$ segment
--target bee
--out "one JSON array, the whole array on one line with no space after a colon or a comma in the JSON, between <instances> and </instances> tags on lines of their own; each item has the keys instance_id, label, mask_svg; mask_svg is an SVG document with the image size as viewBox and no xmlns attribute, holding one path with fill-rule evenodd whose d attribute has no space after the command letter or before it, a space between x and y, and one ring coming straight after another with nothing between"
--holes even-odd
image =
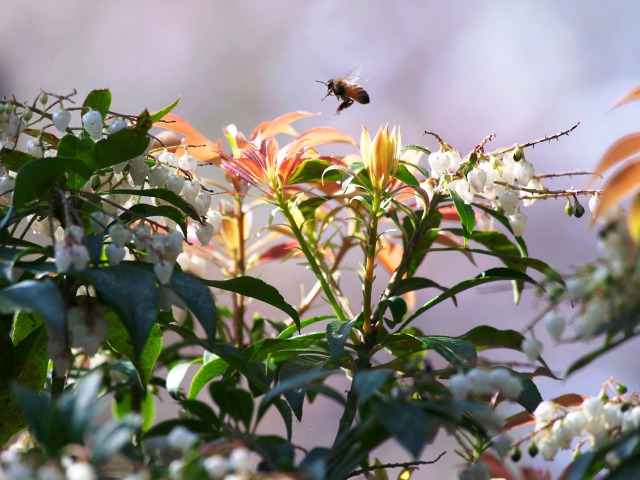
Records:
<instances>
[{"instance_id":1,"label":"bee","mask_svg":"<svg viewBox=\"0 0 640 480\"><path fill-rule=\"evenodd\" d=\"M356 101L362 104L368 104L370 100L369 96L365 89L356 83L355 84L362 69L362 65L352 71L343 78L330 79L328 82L316 81L323 84L327 87L327 92L323 100L329 96L334 96L343 102L338 107L336 111L336 115L350 106Z\"/></svg>"}]
</instances>

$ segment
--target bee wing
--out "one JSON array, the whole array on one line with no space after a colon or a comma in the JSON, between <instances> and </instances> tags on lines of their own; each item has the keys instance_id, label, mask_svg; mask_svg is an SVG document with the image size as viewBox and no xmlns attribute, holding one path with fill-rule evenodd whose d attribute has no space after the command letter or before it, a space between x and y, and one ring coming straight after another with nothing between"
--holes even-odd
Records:
<instances>
[{"instance_id":1,"label":"bee wing","mask_svg":"<svg viewBox=\"0 0 640 480\"><path fill-rule=\"evenodd\" d=\"M343 79L347 81L355 83L358 79L362 71L364 65L360 65L349 72Z\"/></svg>"}]
</instances>

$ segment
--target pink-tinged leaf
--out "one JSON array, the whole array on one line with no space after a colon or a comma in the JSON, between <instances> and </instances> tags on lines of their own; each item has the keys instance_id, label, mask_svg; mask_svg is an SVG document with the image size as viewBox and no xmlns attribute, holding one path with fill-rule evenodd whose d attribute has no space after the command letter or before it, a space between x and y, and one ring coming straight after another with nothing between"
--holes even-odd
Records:
<instances>
[{"instance_id":1,"label":"pink-tinged leaf","mask_svg":"<svg viewBox=\"0 0 640 480\"><path fill-rule=\"evenodd\" d=\"M222 144L219 139L214 143L203 135L183 118L169 112L163 119L155 123L154 126L176 132L186 136L182 140L181 145L189 146L188 152L202 162L219 162L221 156Z\"/></svg>"},{"instance_id":2,"label":"pink-tinged leaf","mask_svg":"<svg viewBox=\"0 0 640 480\"><path fill-rule=\"evenodd\" d=\"M574 407L580 406L587 397L579 394L570 393L568 394L564 394L553 399L553 402L565 408Z\"/></svg>"},{"instance_id":3,"label":"pink-tinged leaf","mask_svg":"<svg viewBox=\"0 0 640 480\"><path fill-rule=\"evenodd\" d=\"M297 133L290 125L290 123L302 118L319 115L319 113L314 113L308 112L298 111L285 114L273 120L260 123L253 131L250 138L255 139L259 133L262 139L263 139L280 134L287 134L293 136L297 135Z\"/></svg>"},{"instance_id":4,"label":"pink-tinged leaf","mask_svg":"<svg viewBox=\"0 0 640 480\"><path fill-rule=\"evenodd\" d=\"M613 104L610 110L612 110L622 105L636 101L640 99L640 85L635 87L627 93L621 98Z\"/></svg>"},{"instance_id":5,"label":"pink-tinged leaf","mask_svg":"<svg viewBox=\"0 0 640 480\"><path fill-rule=\"evenodd\" d=\"M279 260L292 255L301 256L302 252L300 251L298 241L288 241L274 246L261 253L258 258L258 262L265 262L270 261Z\"/></svg>"},{"instance_id":6,"label":"pink-tinged leaf","mask_svg":"<svg viewBox=\"0 0 640 480\"><path fill-rule=\"evenodd\" d=\"M613 207L619 204L625 196L634 192L640 187L640 158L636 158L634 161L618 171L614 177L609 180L599 197L600 201L597 205L593 220L604 217Z\"/></svg>"},{"instance_id":7,"label":"pink-tinged leaf","mask_svg":"<svg viewBox=\"0 0 640 480\"><path fill-rule=\"evenodd\" d=\"M487 451L483 453L480 459L488 467L489 473L491 478L498 478L506 480L519 480L508 467L494 455Z\"/></svg>"},{"instance_id":8,"label":"pink-tinged leaf","mask_svg":"<svg viewBox=\"0 0 640 480\"><path fill-rule=\"evenodd\" d=\"M231 174L239 177L248 183L257 188L261 189L260 185L249 175L248 175L246 171L234 165L228 164L221 164L221 168Z\"/></svg>"},{"instance_id":9,"label":"pink-tinged leaf","mask_svg":"<svg viewBox=\"0 0 640 480\"><path fill-rule=\"evenodd\" d=\"M304 132L293 141L288 147L288 154L290 155L294 154L304 148L308 148L331 143L345 143L358 146L358 144L353 138L341 130L332 127L323 126L312 128Z\"/></svg>"},{"instance_id":10,"label":"pink-tinged leaf","mask_svg":"<svg viewBox=\"0 0 640 480\"><path fill-rule=\"evenodd\" d=\"M439 231L433 242L448 247L459 248L464 249L464 242L458 237L450 232L446 231ZM474 258L471 252L461 250L460 252L465 255L472 264L476 265Z\"/></svg>"},{"instance_id":11,"label":"pink-tinged leaf","mask_svg":"<svg viewBox=\"0 0 640 480\"><path fill-rule=\"evenodd\" d=\"M621 138L612 145L600 161L588 183L589 185L593 185L601 177L604 172L618 163L628 158L632 155L640 151L640 133L632 133Z\"/></svg>"},{"instance_id":12,"label":"pink-tinged leaf","mask_svg":"<svg viewBox=\"0 0 640 480\"><path fill-rule=\"evenodd\" d=\"M633 201L627 217L627 224L629 232L632 238L636 244L640 244L640 194L637 194Z\"/></svg>"}]
</instances>

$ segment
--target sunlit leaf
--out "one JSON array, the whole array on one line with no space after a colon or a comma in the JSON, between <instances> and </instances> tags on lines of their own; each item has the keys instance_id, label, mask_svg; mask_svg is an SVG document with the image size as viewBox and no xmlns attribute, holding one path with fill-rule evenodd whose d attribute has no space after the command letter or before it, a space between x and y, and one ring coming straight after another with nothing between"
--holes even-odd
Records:
<instances>
[{"instance_id":1,"label":"sunlit leaf","mask_svg":"<svg viewBox=\"0 0 640 480\"><path fill-rule=\"evenodd\" d=\"M333 182L340 181L343 176L343 172L336 170L326 170L335 164L327 160L317 159L312 159L310 160L306 160L300 164L287 181L287 185L293 185L302 183L317 182Z\"/></svg>"},{"instance_id":2,"label":"sunlit leaf","mask_svg":"<svg viewBox=\"0 0 640 480\"><path fill-rule=\"evenodd\" d=\"M634 198L627 217L627 224L629 232L631 236L636 244L640 243L640 194L637 194Z\"/></svg>"},{"instance_id":3,"label":"sunlit leaf","mask_svg":"<svg viewBox=\"0 0 640 480\"><path fill-rule=\"evenodd\" d=\"M464 244L466 245L472 233L475 226L475 214L471 205L465 203L457 193L451 189L448 189L462 225L464 240Z\"/></svg>"},{"instance_id":4,"label":"sunlit leaf","mask_svg":"<svg viewBox=\"0 0 640 480\"><path fill-rule=\"evenodd\" d=\"M640 152L640 133L634 133L625 136L616 141L607 151L596 167L592 176L589 181L590 186L591 185L601 178L603 173L610 168L634 154Z\"/></svg>"},{"instance_id":5,"label":"sunlit leaf","mask_svg":"<svg viewBox=\"0 0 640 480\"><path fill-rule=\"evenodd\" d=\"M610 108L610 111L622 105L636 101L640 99L640 85L633 88L614 103Z\"/></svg>"},{"instance_id":6,"label":"sunlit leaf","mask_svg":"<svg viewBox=\"0 0 640 480\"><path fill-rule=\"evenodd\" d=\"M640 187L640 158L636 158L633 162L620 169L616 173L609 181L599 196L599 201L593 216L594 220L601 218L607 214L611 209L619 204L626 195L636 192Z\"/></svg>"},{"instance_id":7,"label":"sunlit leaf","mask_svg":"<svg viewBox=\"0 0 640 480\"><path fill-rule=\"evenodd\" d=\"M187 397L189 399L195 399L199 392L211 381L224 373L228 369L229 365L226 361L221 358L215 358L205 362L195 375L190 385Z\"/></svg>"},{"instance_id":8,"label":"sunlit leaf","mask_svg":"<svg viewBox=\"0 0 640 480\"><path fill-rule=\"evenodd\" d=\"M182 118L172 113L167 113L161 120L154 122L154 126L176 132L186 136L181 143L182 146L187 146L189 153L202 162L213 161L220 161L221 142L214 143L203 135L190 124Z\"/></svg>"},{"instance_id":9,"label":"sunlit leaf","mask_svg":"<svg viewBox=\"0 0 640 480\"><path fill-rule=\"evenodd\" d=\"M105 118L111 105L112 96L109 89L95 89L88 94L83 103L82 113L83 115L90 110L98 110L102 115L103 119Z\"/></svg>"},{"instance_id":10,"label":"sunlit leaf","mask_svg":"<svg viewBox=\"0 0 640 480\"><path fill-rule=\"evenodd\" d=\"M251 138L255 139L260 133L262 140L280 134L296 136L297 132L289 124L300 119L319 115L319 113L313 113L301 111L296 111L285 114L274 119L274 120L262 122L256 126L251 135Z\"/></svg>"},{"instance_id":11,"label":"sunlit leaf","mask_svg":"<svg viewBox=\"0 0 640 480\"><path fill-rule=\"evenodd\" d=\"M47 192L53 186L54 182L62 178L67 171L72 166L79 169L86 168L83 162L79 159L67 157L49 157L36 159L24 165L18 172L16 177L12 203L14 208L22 206L29 202L38 198Z\"/></svg>"},{"instance_id":12,"label":"sunlit leaf","mask_svg":"<svg viewBox=\"0 0 640 480\"><path fill-rule=\"evenodd\" d=\"M158 111L151 114L151 120L154 124L163 118L169 113L178 105L181 100L181 95L173 102L162 109Z\"/></svg>"}]
</instances>

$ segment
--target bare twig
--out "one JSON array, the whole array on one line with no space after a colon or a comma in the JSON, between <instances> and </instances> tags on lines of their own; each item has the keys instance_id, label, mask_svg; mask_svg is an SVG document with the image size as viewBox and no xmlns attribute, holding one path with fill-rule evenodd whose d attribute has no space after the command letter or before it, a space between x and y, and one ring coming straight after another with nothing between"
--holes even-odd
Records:
<instances>
[{"instance_id":1,"label":"bare twig","mask_svg":"<svg viewBox=\"0 0 640 480\"><path fill-rule=\"evenodd\" d=\"M546 136L543 138L522 144L516 144L511 147L503 148L499 149L491 153L494 155L498 155L506 153L514 150L519 147L523 149L528 147L532 147L540 143L549 142L553 140L556 140L561 137L567 135L574 130L579 126L580 122L566 130L560 132L556 134L550 136Z\"/></svg>"},{"instance_id":2,"label":"bare twig","mask_svg":"<svg viewBox=\"0 0 640 480\"><path fill-rule=\"evenodd\" d=\"M429 461L410 461L410 462L376 465L366 468L354 471L345 478L351 478L361 474L375 470L393 468L407 468L412 466L421 465L433 464L440 460L447 452L443 451L438 457L433 460Z\"/></svg>"}]
</instances>

